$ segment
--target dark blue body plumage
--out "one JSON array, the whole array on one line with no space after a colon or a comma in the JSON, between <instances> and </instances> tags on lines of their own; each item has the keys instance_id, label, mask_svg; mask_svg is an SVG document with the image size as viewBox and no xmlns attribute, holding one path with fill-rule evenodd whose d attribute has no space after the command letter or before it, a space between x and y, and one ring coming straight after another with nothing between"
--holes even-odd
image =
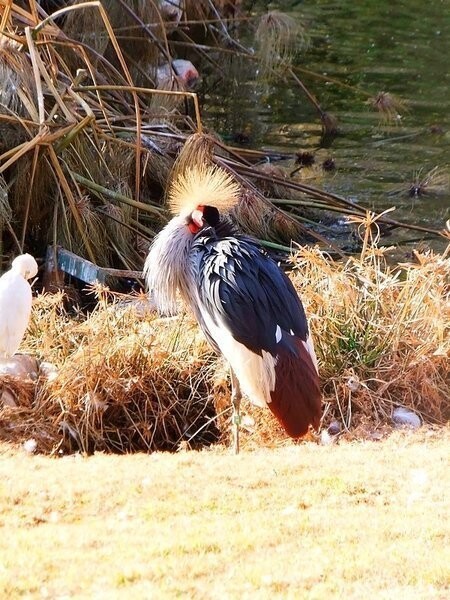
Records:
<instances>
[{"instance_id":1,"label":"dark blue body plumage","mask_svg":"<svg viewBox=\"0 0 450 600\"><path fill-rule=\"evenodd\" d=\"M310 424L317 429L321 415L321 395L313 345L310 339L305 311L291 281L272 258L263 250L256 240L235 234L229 235L220 227L204 227L196 236L189 253L190 269L196 286L197 298L195 310L200 326L213 347L218 351L222 351L238 377L244 390L255 403L269 407L290 436L299 437L306 433Z\"/></svg>"},{"instance_id":2,"label":"dark blue body plumage","mask_svg":"<svg viewBox=\"0 0 450 600\"><path fill-rule=\"evenodd\" d=\"M212 228L208 228L199 233L192 247L190 256L193 266L202 308L208 312L217 325L219 318L236 340L253 352L260 355L263 350L275 357L277 353L277 326L281 329L284 344L288 345L293 353L298 354L295 345L288 342L292 334L304 341L308 340L308 328L305 312L291 281L271 257L263 251L257 242L245 236L217 237Z\"/></svg>"}]
</instances>

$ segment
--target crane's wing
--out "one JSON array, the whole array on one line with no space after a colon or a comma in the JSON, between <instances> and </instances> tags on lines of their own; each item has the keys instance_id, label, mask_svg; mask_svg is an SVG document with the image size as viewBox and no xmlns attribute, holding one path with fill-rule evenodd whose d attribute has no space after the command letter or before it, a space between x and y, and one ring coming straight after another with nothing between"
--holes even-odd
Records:
<instances>
[{"instance_id":1,"label":"crane's wing","mask_svg":"<svg viewBox=\"0 0 450 600\"><path fill-rule=\"evenodd\" d=\"M259 355L264 350L275 356L282 331L298 337L305 342L308 336L308 326L303 306L290 280L272 259L262 251L258 244L250 239L242 237L231 237L220 239L209 237L199 237L192 247L192 258L201 308L212 318L215 324L225 326L235 339Z\"/></svg>"},{"instance_id":2,"label":"crane's wing","mask_svg":"<svg viewBox=\"0 0 450 600\"><path fill-rule=\"evenodd\" d=\"M317 429L321 419L321 394L314 350L308 334L307 320L300 300L290 280L272 259L251 239L240 237L230 237L218 238L203 232L193 244L191 255L193 275L197 286L198 304L195 308L201 327L216 349L220 349L229 362L241 385L242 389L256 405L267 405L283 426L286 432L293 437L304 436L310 424Z\"/></svg>"}]
</instances>

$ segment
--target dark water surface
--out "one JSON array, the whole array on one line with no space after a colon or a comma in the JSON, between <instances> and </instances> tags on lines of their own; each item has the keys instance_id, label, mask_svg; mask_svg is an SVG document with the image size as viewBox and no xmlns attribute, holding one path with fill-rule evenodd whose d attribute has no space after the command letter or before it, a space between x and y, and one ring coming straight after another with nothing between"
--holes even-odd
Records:
<instances>
[{"instance_id":1,"label":"dark water surface","mask_svg":"<svg viewBox=\"0 0 450 600\"><path fill-rule=\"evenodd\" d=\"M324 109L339 118L339 134L324 140L317 114L294 82L283 80L267 84L257 78L257 63L236 59L228 62L222 58L221 63L227 82L216 89L208 89L204 99L206 121L230 141L239 132L250 136L248 148L269 148L291 153L301 150L315 151L318 161L332 157L336 165L335 172L323 173L309 183L357 201L377 212L396 205L392 218L442 228L450 215L450 189L411 197L408 192L416 177L423 176L434 167L440 167L448 178L450 169L450 0L424 1L342 0L338 2L306 0L302 2L282 2L270 6L283 10L305 24L310 38L310 47L296 57L297 74L316 96ZM381 91L389 92L408 102L408 109L396 123L381 123L377 112L368 105L368 99ZM347 87L308 75L302 69L346 83ZM242 37L246 45L252 45L252 36ZM293 166L293 160L283 163L289 167ZM403 192L392 195L399 187ZM406 238L417 237L408 232Z\"/></svg>"}]
</instances>

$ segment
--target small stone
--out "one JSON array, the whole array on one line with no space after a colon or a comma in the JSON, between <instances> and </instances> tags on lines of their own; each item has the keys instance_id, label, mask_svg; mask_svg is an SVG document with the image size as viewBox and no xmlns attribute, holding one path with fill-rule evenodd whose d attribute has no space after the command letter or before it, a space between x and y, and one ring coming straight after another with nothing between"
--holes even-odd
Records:
<instances>
[{"instance_id":1,"label":"small stone","mask_svg":"<svg viewBox=\"0 0 450 600\"><path fill-rule=\"evenodd\" d=\"M335 437L330 435L327 430L322 430L320 436L320 441L321 445L330 445L334 443L335 439Z\"/></svg>"},{"instance_id":2,"label":"small stone","mask_svg":"<svg viewBox=\"0 0 450 600\"><path fill-rule=\"evenodd\" d=\"M338 435L341 431L341 425L339 421L335 420L333 420L329 425L327 429L328 433L331 435Z\"/></svg>"},{"instance_id":3,"label":"small stone","mask_svg":"<svg viewBox=\"0 0 450 600\"><path fill-rule=\"evenodd\" d=\"M4 406L13 407L11 408L17 407L17 404L15 395L8 389L4 389L1 395L0 403Z\"/></svg>"},{"instance_id":4,"label":"small stone","mask_svg":"<svg viewBox=\"0 0 450 600\"><path fill-rule=\"evenodd\" d=\"M44 376L48 381L52 381L56 379L58 375L58 371L57 367L53 364L49 362L45 361L42 361L39 366L39 370L40 374Z\"/></svg>"},{"instance_id":5,"label":"small stone","mask_svg":"<svg viewBox=\"0 0 450 600\"><path fill-rule=\"evenodd\" d=\"M346 384L347 386L351 392L355 392L360 388L361 384L357 376L351 376L347 378Z\"/></svg>"},{"instance_id":6,"label":"small stone","mask_svg":"<svg viewBox=\"0 0 450 600\"><path fill-rule=\"evenodd\" d=\"M23 447L25 451L31 454L32 454L36 451L37 447L37 442L34 438L30 438L23 443Z\"/></svg>"},{"instance_id":7,"label":"small stone","mask_svg":"<svg viewBox=\"0 0 450 600\"><path fill-rule=\"evenodd\" d=\"M401 406L396 408L393 412L392 419L395 425L399 427L403 426L407 426L416 429L420 427L422 423L420 418L417 414L410 410Z\"/></svg>"}]
</instances>

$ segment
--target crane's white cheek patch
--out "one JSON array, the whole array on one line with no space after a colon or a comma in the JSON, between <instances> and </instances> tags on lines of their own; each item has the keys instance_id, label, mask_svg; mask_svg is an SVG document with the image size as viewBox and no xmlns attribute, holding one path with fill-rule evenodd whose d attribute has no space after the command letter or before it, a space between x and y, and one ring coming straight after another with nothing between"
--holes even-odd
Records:
<instances>
[{"instance_id":1,"label":"crane's white cheek patch","mask_svg":"<svg viewBox=\"0 0 450 600\"><path fill-rule=\"evenodd\" d=\"M208 314L202 312L202 317L211 336L215 341L220 350L229 363L240 383L242 391L246 394L252 403L261 407L265 407L271 400L270 392L275 389L275 372L276 360L270 353L262 351L262 357L256 354L234 339L230 331L222 323L220 326L216 325Z\"/></svg>"}]
</instances>

